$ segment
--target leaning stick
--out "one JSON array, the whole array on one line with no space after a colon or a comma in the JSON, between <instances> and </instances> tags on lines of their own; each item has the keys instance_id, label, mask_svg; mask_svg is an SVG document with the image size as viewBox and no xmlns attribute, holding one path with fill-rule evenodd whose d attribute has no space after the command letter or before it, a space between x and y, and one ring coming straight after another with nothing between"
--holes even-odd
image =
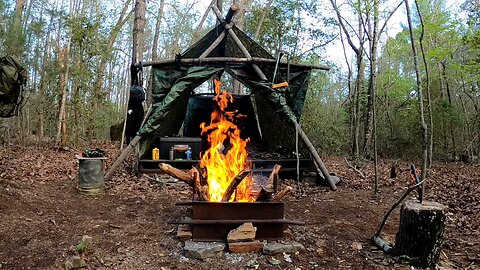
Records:
<instances>
[{"instance_id":1,"label":"leaning stick","mask_svg":"<svg viewBox=\"0 0 480 270\"><path fill-rule=\"evenodd\" d=\"M227 202L230 198L235 190L242 181L251 171L249 170L243 170L231 181L224 194L222 197L222 202Z\"/></svg>"},{"instance_id":2,"label":"leaning stick","mask_svg":"<svg viewBox=\"0 0 480 270\"><path fill-rule=\"evenodd\" d=\"M293 187L289 186L288 186L274 196L272 200L273 202L277 202L284 198L285 197L292 191L293 191Z\"/></svg>"},{"instance_id":3,"label":"leaning stick","mask_svg":"<svg viewBox=\"0 0 480 270\"><path fill-rule=\"evenodd\" d=\"M160 163L159 166L161 170L165 173L178 179L192 186L195 184L195 180L193 176L190 174L165 163Z\"/></svg>"}]
</instances>

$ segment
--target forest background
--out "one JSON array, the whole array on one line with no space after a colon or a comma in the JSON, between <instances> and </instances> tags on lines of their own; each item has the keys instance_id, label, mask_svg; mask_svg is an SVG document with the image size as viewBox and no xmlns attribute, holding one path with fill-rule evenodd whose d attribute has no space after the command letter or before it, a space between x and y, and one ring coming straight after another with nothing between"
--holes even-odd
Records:
<instances>
[{"instance_id":1,"label":"forest background","mask_svg":"<svg viewBox=\"0 0 480 270\"><path fill-rule=\"evenodd\" d=\"M459 5L461 14L444 0L427 1L359 0L336 1L260 0L212 0L225 12L235 2L240 8L235 20L237 25L276 56L279 48L288 53L293 61L311 64L327 64L333 68L328 72L313 73L301 125L323 155L350 155L356 159L371 158L376 148L380 157L411 159L421 158L422 148L428 148L428 161L465 159L471 161L480 154L480 92L479 88L480 42L480 0L467 0ZM18 56L27 68L28 78L23 105L18 116L0 120L0 142L48 141L80 147L90 142L108 140L110 126L123 121L127 101L132 55L135 5L145 4L145 23L138 60L170 59L184 50L216 23L212 13L200 24L209 3L196 1L148 0L0 0L0 55L12 54ZM418 51L418 74L414 61L406 11L407 5L412 11L412 36ZM420 123L419 101L425 106L425 129ZM146 88L150 87L148 70L144 75Z\"/></svg>"}]
</instances>

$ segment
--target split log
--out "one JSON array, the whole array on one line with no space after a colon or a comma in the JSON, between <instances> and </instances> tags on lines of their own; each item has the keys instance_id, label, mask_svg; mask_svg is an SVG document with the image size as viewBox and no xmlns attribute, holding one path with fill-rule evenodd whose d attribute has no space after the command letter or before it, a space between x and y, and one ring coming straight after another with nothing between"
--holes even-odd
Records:
<instances>
[{"instance_id":1,"label":"split log","mask_svg":"<svg viewBox=\"0 0 480 270\"><path fill-rule=\"evenodd\" d=\"M186 172L176 168L168 164L164 163L160 163L159 166L161 170L165 173L182 181L183 181L191 186L194 186L195 182L195 181L194 177L190 174Z\"/></svg>"},{"instance_id":2,"label":"split log","mask_svg":"<svg viewBox=\"0 0 480 270\"><path fill-rule=\"evenodd\" d=\"M278 186L278 181L279 177L278 175L282 165L276 164L273 169L269 177L266 185L265 186L266 190L268 191L272 190L272 192L277 192Z\"/></svg>"},{"instance_id":3,"label":"split log","mask_svg":"<svg viewBox=\"0 0 480 270\"><path fill-rule=\"evenodd\" d=\"M277 192L278 180L278 174L281 168L281 165L276 164L273 169L265 185L262 185L258 194L255 201L270 201L272 197L273 193Z\"/></svg>"},{"instance_id":4,"label":"split log","mask_svg":"<svg viewBox=\"0 0 480 270\"><path fill-rule=\"evenodd\" d=\"M446 215L446 211L447 207L439 203L427 201L420 203L416 201L406 201L402 206L400 214L400 223L399 230L396 235L396 241L392 253L395 256L404 256L408 258L410 264L426 268L434 266L438 261L441 249L445 227Z\"/></svg>"},{"instance_id":5,"label":"split log","mask_svg":"<svg viewBox=\"0 0 480 270\"><path fill-rule=\"evenodd\" d=\"M290 193L293 191L293 187L289 186L288 186L274 196L272 200L273 202L277 202L281 200L285 197Z\"/></svg>"},{"instance_id":6,"label":"split log","mask_svg":"<svg viewBox=\"0 0 480 270\"><path fill-rule=\"evenodd\" d=\"M249 170L243 170L231 181L224 194L222 197L222 202L227 202L230 198L234 192L235 190L242 181L251 171Z\"/></svg>"}]
</instances>

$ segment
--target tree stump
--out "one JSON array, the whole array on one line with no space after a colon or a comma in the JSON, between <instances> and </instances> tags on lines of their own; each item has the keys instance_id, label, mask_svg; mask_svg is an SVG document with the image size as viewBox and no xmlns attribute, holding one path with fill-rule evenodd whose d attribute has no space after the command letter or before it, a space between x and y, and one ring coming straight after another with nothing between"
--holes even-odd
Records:
<instances>
[{"instance_id":1,"label":"tree stump","mask_svg":"<svg viewBox=\"0 0 480 270\"><path fill-rule=\"evenodd\" d=\"M410 264L422 267L429 267L438 263L445 228L446 214L447 207L439 203L435 202L425 201L422 203L415 201L407 201L402 206L400 214L400 223L399 230L396 235L395 245L392 251L393 256L403 256L407 258Z\"/></svg>"}]
</instances>

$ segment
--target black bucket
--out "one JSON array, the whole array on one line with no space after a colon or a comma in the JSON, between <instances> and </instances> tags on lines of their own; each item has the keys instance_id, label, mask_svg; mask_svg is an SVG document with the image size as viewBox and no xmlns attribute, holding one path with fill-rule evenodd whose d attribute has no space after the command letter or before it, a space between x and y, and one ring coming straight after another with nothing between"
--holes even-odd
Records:
<instances>
[{"instance_id":1,"label":"black bucket","mask_svg":"<svg viewBox=\"0 0 480 270\"><path fill-rule=\"evenodd\" d=\"M86 157L76 156L79 161L79 184L78 189L80 193L84 194L93 195L100 194L104 193L104 164L105 157Z\"/></svg>"}]
</instances>

